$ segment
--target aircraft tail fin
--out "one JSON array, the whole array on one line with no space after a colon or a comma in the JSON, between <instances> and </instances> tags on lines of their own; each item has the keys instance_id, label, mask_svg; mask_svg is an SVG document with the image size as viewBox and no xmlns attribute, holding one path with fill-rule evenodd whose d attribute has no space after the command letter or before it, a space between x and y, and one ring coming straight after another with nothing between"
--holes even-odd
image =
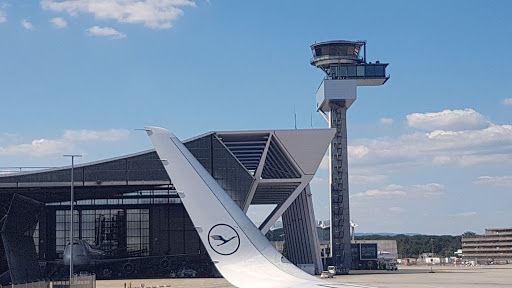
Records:
<instances>
[{"instance_id":1,"label":"aircraft tail fin","mask_svg":"<svg viewBox=\"0 0 512 288\"><path fill-rule=\"evenodd\" d=\"M207 251L215 265L228 282L236 286L245 288L260 287L320 287L329 287L328 283L322 281L304 272L291 263L278 252L260 231L195 157L188 150L175 135L165 129L156 127L146 127L147 132L172 182L176 188L183 204L189 215Z\"/></svg>"}]
</instances>

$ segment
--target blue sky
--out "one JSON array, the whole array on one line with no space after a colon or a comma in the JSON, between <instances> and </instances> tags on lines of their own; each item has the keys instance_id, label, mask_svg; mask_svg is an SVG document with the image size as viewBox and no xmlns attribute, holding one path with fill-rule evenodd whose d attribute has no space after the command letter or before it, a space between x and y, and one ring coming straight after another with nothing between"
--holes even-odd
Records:
<instances>
[{"instance_id":1,"label":"blue sky","mask_svg":"<svg viewBox=\"0 0 512 288\"><path fill-rule=\"evenodd\" d=\"M512 195L512 85L510 79L512 63L511 1L214 1L164 0L160 1L112 0L106 1L80 0L0 1L0 166L62 166L70 162L62 154L79 153L84 155L80 163L151 149L151 145L145 134L134 129L149 125L166 127L183 140L211 130L279 129L293 128L295 110L298 128L327 127L326 121L315 111L315 93L323 77L323 72L309 65L311 43L330 40L368 40L368 61L387 62L391 78L383 87L359 87L358 99L348 111L351 216L359 225L358 232L411 232L441 234L459 234L469 230L481 233L485 227L510 227ZM328 193L326 165L322 165L312 185L317 219L328 219Z\"/></svg>"}]
</instances>

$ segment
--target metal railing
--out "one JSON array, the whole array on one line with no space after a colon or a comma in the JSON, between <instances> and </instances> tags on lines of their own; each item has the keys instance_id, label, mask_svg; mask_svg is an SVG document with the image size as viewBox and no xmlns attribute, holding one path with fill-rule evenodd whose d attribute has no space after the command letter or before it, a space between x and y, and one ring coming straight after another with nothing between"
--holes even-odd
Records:
<instances>
[{"instance_id":1,"label":"metal railing","mask_svg":"<svg viewBox=\"0 0 512 288\"><path fill-rule=\"evenodd\" d=\"M96 276L95 274L89 275L80 275L80 276L75 274L70 284L70 281L51 281L49 287L50 288L96 288ZM24 287L20 287L18 288L22 288Z\"/></svg>"},{"instance_id":2,"label":"metal railing","mask_svg":"<svg viewBox=\"0 0 512 288\"><path fill-rule=\"evenodd\" d=\"M4 286L0 285L0 288L96 288L96 274L90 275L76 275L75 274L70 284L70 281L40 281L27 283L15 284Z\"/></svg>"},{"instance_id":3,"label":"metal railing","mask_svg":"<svg viewBox=\"0 0 512 288\"><path fill-rule=\"evenodd\" d=\"M49 282L45 281L37 281L39 282L35 282L20 284L14 284L6 286L1 286L0 284L0 287L18 288L48 288L49 286Z\"/></svg>"},{"instance_id":4,"label":"metal railing","mask_svg":"<svg viewBox=\"0 0 512 288\"><path fill-rule=\"evenodd\" d=\"M324 55L320 56L315 56L311 58L310 59L310 63L327 60L348 60L355 61L360 63L364 63L365 61L364 57L360 57L358 56L356 57L352 55Z\"/></svg>"}]
</instances>

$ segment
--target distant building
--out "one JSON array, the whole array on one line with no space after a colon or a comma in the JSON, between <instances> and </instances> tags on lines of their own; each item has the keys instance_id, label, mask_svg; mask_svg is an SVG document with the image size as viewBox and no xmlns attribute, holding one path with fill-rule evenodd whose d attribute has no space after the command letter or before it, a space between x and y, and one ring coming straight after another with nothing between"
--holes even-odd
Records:
<instances>
[{"instance_id":1,"label":"distant building","mask_svg":"<svg viewBox=\"0 0 512 288\"><path fill-rule=\"evenodd\" d=\"M402 259L397 259L397 261L399 264L408 266L411 265L417 265L417 260L418 262L417 258L400 258Z\"/></svg>"},{"instance_id":2,"label":"distant building","mask_svg":"<svg viewBox=\"0 0 512 288\"><path fill-rule=\"evenodd\" d=\"M354 240L356 241L352 243L375 243L377 244L378 254L378 258L385 260L390 260L397 259L398 257L398 253L397 244L396 240Z\"/></svg>"},{"instance_id":3,"label":"distant building","mask_svg":"<svg viewBox=\"0 0 512 288\"><path fill-rule=\"evenodd\" d=\"M450 258L441 257L431 253L422 253L418 259L417 264L443 264L448 263L449 259Z\"/></svg>"},{"instance_id":4,"label":"distant building","mask_svg":"<svg viewBox=\"0 0 512 288\"><path fill-rule=\"evenodd\" d=\"M486 229L485 235L480 235L462 236L462 247L463 259L466 261L475 261L480 264L503 263L512 263L512 228L500 228L496 229Z\"/></svg>"}]
</instances>

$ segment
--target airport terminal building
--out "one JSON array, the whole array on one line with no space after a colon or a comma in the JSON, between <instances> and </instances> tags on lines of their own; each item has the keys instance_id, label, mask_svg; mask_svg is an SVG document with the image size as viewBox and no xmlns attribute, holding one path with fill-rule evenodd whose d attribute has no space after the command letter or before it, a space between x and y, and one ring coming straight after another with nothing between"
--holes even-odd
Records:
<instances>
[{"instance_id":1,"label":"airport terminal building","mask_svg":"<svg viewBox=\"0 0 512 288\"><path fill-rule=\"evenodd\" d=\"M88 249L100 252L75 263L75 272L83 270L96 273L99 279L167 277L210 277L218 275L178 194L165 170L161 160L153 149L120 157L74 166L75 206L73 216L73 239ZM309 183L313 178L334 133L331 129L308 129L304 130L278 130L223 132L210 132L188 140L183 143L245 213L251 205L272 205L273 210L259 227L264 235L281 216L286 237L289 260L314 272L322 270ZM70 270L64 263L66 247L70 242L71 219L70 206L71 166L0 175L0 200L3 205L1 228L0 262L1 284L26 282L41 278L64 278Z\"/></svg>"},{"instance_id":2,"label":"airport terminal building","mask_svg":"<svg viewBox=\"0 0 512 288\"><path fill-rule=\"evenodd\" d=\"M494 228L490 229L486 229L484 235L467 235L462 237L462 247L463 259L466 261L474 261L479 264L501 263L500 264L512 263L512 228Z\"/></svg>"}]
</instances>

